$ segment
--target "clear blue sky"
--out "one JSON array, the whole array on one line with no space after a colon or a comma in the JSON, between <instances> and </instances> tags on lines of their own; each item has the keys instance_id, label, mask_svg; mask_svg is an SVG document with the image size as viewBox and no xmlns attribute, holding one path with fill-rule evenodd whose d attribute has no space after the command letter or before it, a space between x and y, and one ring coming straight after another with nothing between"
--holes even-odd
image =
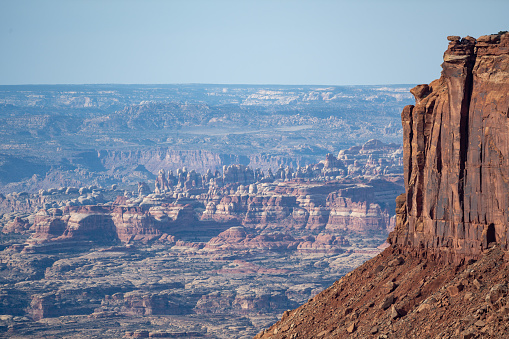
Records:
<instances>
[{"instance_id":1,"label":"clear blue sky","mask_svg":"<svg viewBox=\"0 0 509 339\"><path fill-rule=\"evenodd\" d=\"M420 1L406 0L343 1L323 0L184 0L180 1L142 0L0 0L0 84L168 83L293 84L313 84L334 85L427 83L439 76L443 53L447 46L446 35L479 36L509 29L509 0Z\"/></svg>"}]
</instances>

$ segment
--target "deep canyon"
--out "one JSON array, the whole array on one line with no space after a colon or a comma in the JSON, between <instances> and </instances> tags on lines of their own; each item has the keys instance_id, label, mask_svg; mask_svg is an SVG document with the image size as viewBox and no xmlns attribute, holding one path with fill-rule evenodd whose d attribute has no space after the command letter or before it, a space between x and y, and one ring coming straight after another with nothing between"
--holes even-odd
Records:
<instances>
[{"instance_id":1,"label":"deep canyon","mask_svg":"<svg viewBox=\"0 0 509 339\"><path fill-rule=\"evenodd\" d=\"M0 173L0 260L1 304L0 333L6 337L75 337L79 338L168 337L249 338L276 321L283 312L298 306L389 245L385 241L396 222L395 197L404 192L403 149L398 143L403 131L399 123L399 110L410 101L409 86L291 87L192 85L145 86L71 85L67 86L2 86L0 93L2 127Z\"/></svg>"}]
</instances>

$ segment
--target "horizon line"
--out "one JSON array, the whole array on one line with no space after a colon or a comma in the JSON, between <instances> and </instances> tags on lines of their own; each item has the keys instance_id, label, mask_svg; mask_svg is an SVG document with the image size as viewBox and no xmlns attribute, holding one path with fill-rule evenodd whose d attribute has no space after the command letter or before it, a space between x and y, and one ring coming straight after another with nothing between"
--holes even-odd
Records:
<instances>
[{"instance_id":1,"label":"horizon line","mask_svg":"<svg viewBox=\"0 0 509 339\"><path fill-rule=\"evenodd\" d=\"M191 82L189 83L50 83L37 83L15 84L0 84L0 87L15 86L200 86L262 86L291 86L295 87L302 86L312 87L317 86L340 87L352 87L354 86L359 87L363 86L367 87L386 86L414 86L419 83L391 83L369 84L346 84L342 85L324 84L293 84L271 83L262 84L252 83L207 83Z\"/></svg>"}]
</instances>

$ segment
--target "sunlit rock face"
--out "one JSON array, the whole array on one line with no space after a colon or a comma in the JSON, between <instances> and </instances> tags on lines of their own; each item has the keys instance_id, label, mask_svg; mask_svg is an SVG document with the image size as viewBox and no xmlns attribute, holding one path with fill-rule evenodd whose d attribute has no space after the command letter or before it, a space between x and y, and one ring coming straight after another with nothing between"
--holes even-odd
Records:
<instances>
[{"instance_id":1,"label":"sunlit rock face","mask_svg":"<svg viewBox=\"0 0 509 339\"><path fill-rule=\"evenodd\" d=\"M478 38L451 36L449 46L444 55L442 76L428 85L420 85L411 90L417 100L415 105L405 107L402 113L402 120L404 132L404 161L406 197L399 200L399 221L396 231L390 238L391 242L406 247L410 251L418 251L448 261L457 261L467 258L475 258L492 242L498 243L504 248L508 247L509 195L509 124L509 33L499 35L491 35Z\"/></svg>"},{"instance_id":2,"label":"sunlit rock face","mask_svg":"<svg viewBox=\"0 0 509 339\"><path fill-rule=\"evenodd\" d=\"M417 104L406 106L403 111L405 192L396 198L396 228L389 236L390 247L352 271L297 309L285 312L276 324L260 332L255 338L393 338L471 338L480 337L501 338L508 335L509 269L508 239L509 183L509 42L509 32L477 38L451 36L449 46L444 56L442 77L428 85L420 85L412 89ZM345 216L364 213L366 217L374 211L368 204L368 199L356 199L338 191L329 201L332 206L331 215L338 219L335 224L340 226Z\"/></svg>"}]
</instances>

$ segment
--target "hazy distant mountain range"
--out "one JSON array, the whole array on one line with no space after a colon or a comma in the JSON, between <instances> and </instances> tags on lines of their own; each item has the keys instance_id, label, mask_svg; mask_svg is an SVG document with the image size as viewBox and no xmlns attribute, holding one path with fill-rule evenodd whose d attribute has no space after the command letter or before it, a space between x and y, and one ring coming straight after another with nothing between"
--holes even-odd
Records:
<instances>
[{"instance_id":1,"label":"hazy distant mountain range","mask_svg":"<svg viewBox=\"0 0 509 339\"><path fill-rule=\"evenodd\" d=\"M57 184L70 178L79 170L81 180L101 183L114 176L127 176L140 165L145 166L148 171L155 175L161 166L168 170L188 165L199 170L212 169L235 163L264 168L277 167L281 164L297 166L315 162L329 152L333 153L374 138L387 142L401 143L400 111L404 105L411 103L410 85L355 86L209 85L190 84L186 85L46 85L0 86L0 181L5 192L8 184L17 189L37 190L44 180ZM54 182L55 170L59 181ZM32 177L32 183L26 183Z\"/></svg>"}]
</instances>

